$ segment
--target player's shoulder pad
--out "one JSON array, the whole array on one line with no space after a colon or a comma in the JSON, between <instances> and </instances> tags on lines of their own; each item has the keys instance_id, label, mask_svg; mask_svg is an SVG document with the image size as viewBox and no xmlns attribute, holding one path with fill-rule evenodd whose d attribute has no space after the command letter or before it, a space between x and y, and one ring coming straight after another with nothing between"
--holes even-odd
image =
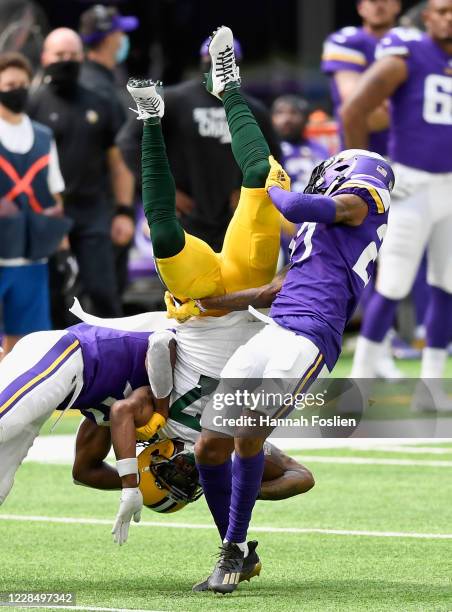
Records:
<instances>
[{"instance_id":1,"label":"player's shoulder pad","mask_svg":"<svg viewBox=\"0 0 452 612\"><path fill-rule=\"evenodd\" d=\"M337 191L334 192L333 196L349 194L356 195L362 198L368 204L369 208L373 213L380 214L384 214L389 210L390 202L390 192L384 183L375 177L367 175L356 174L344 182ZM381 168L383 172L385 168Z\"/></svg>"},{"instance_id":2,"label":"player's shoulder pad","mask_svg":"<svg viewBox=\"0 0 452 612\"><path fill-rule=\"evenodd\" d=\"M322 58L322 67L325 72L334 72L341 69L362 70L366 67L368 63L363 47L363 37L361 29L354 27L346 27L330 35L326 40L323 47Z\"/></svg>"},{"instance_id":3,"label":"player's shoulder pad","mask_svg":"<svg viewBox=\"0 0 452 612\"><path fill-rule=\"evenodd\" d=\"M382 38L377 46L375 55L377 60L387 56L393 56L408 57L413 53L413 49L425 38L425 34L415 28L406 28L398 27L391 30Z\"/></svg>"}]
</instances>

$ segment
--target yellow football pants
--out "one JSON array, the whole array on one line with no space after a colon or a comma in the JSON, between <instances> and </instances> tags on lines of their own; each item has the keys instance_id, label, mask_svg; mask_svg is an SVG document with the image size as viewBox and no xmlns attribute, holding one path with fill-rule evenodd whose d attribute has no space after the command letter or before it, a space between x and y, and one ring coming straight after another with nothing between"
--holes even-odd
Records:
<instances>
[{"instance_id":1,"label":"yellow football pants","mask_svg":"<svg viewBox=\"0 0 452 612\"><path fill-rule=\"evenodd\" d=\"M186 242L182 251L171 257L156 260L160 277L170 292L180 300L191 298L195 299L223 294L263 285L271 281L275 274L279 251L281 222L279 213L270 200L264 188L248 188L242 187L239 202L226 233L221 253L215 253L207 243L189 234L185 234Z\"/></svg>"}]
</instances>

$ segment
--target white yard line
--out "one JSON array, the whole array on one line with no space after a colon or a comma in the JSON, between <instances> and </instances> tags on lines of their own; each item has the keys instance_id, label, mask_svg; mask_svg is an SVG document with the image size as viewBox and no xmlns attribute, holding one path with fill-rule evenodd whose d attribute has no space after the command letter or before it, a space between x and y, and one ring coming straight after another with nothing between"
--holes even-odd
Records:
<instances>
[{"instance_id":1,"label":"white yard line","mask_svg":"<svg viewBox=\"0 0 452 612\"><path fill-rule=\"evenodd\" d=\"M379 465L429 467L441 467L452 468L452 461L430 460L391 459L381 458L342 457L328 456L316 456L291 454L292 458L308 463L323 463L342 464L365 465Z\"/></svg>"},{"instance_id":2,"label":"white yard line","mask_svg":"<svg viewBox=\"0 0 452 612\"><path fill-rule=\"evenodd\" d=\"M318 534L329 535L355 536L378 537L394 537L403 538L447 540L452 539L452 534L404 532L393 532L358 530L352 530L312 528L253 526L251 531L266 533ZM0 514L0 520L11 521L71 524L100 525L111 526L114 519L94 519L70 517L32 516L23 515ZM159 528L216 530L215 525L172 522L164 522L142 521L136 527L148 527Z\"/></svg>"},{"instance_id":3,"label":"white yard line","mask_svg":"<svg viewBox=\"0 0 452 612\"><path fill-rule=\"evenodd\" d=\"M379 450L390 451L410 452L414 453L423 451L418 451L414 444L432 442L432 439L401 439L397 438L391 439L385 438L377 439L353 438L349 439L327 438L323 439L309 438L270 438L271 442L283 450L299 451L335 448L353 450ZM52 436L42 436L37 438L29 452L26 461L30 461L42 463L67 464L72 464L74 456L75 435L54 435ZM452 448L442 449L433 447L424 451L437 454L452 453ZM451 440L445 439L437 439L436 442L446 442ZM113 460L113 453L108 456Z\"/></svg>"},{"instance_id":4,"label":"white yard line","mask_svg":"<svg viewBox=\"0 0 452 612\"><path fill-rule=\"evenodd\" d=\"M439 455L446 454L452 454L452 447L432 447L424 446L426 447L416 446L391 446L375 446L370 449L362 448L357 450L364 451L369 450L381 452L395 453L418 454L435 454Z\"/></svg>"}]
</instances>

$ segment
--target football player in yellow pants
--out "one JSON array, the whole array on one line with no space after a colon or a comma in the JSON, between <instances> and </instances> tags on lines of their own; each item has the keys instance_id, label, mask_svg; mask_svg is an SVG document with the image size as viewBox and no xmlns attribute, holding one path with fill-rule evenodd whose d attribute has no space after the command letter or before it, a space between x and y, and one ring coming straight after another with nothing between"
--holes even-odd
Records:
<instances>
[{"instance_id":1,"label":"football player in yellow pants","mask_svg":"<svg viewBox=\"0 0 452 612\"><path fill-rule=\"evenodd\" d=\"M175 196L175 185L168 162L160 122L164 112L164 103L159 91L159 84L148 81L130 79L127 89L137 104L139 119L144 119L142 147L142 185L144 210L149 224L154 254L160 278L171 293L181 301L219 295L263 285L271 281L275 273L280 243L280 215L270 200L265 189L265 183L270 171L269 148L247 104L239 92L240 79L231 82L223 94L222 98L232 139L232 151L243 174L243 180L239 203L226 233L221 253L215 253L208 244L184 231L176 215Z\"/></svg>"}]
</instances>

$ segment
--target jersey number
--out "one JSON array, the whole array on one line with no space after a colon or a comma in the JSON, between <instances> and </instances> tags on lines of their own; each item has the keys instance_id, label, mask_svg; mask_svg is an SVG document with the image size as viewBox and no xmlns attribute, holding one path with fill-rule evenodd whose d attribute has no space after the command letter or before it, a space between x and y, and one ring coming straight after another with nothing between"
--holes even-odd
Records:
<instances>
[{"instance_id":1,"label":"jersey number","mask_svg":"<svg viewBox=\"0 0 452 612\"><path fill-rule=\"evenodd\" d=\"M365 286L367 285L370 279L367 269L370 262L374 262L376 260L378 253L378 248L376 242L372 240L365 248L352 269L363 281ZM381 244L386 232L387 225L383 224L377 228L377 234Z\"/></svg>"},{"instance_id":2,"label":"jersey number","mask_svg":"<svg viewBox=\"0 0 452 612\"><path fill-rule=\"evenodd\" d=\"M171 406L169 410L169 418L189 428L197 431L201 431L200 420L200 415L194 416L186 413L184 410L202 398L208 396L215 390L219 383L219 380L202 375L201 375L198 382L198 385L177 399Z\"/></svg>"},{"instance_id":3,"label":"jersey number","mask_svg":"<svg viewBox=\"0 0 452 612\"><path fill-rule=\"evenodd\" d=\"M290 256L292 259L296 246L296 239L301 236L302 233L306 231L303 241L305 249L302 255L298 260L294 260L293 263L298 262L304 261L311 255L312 247L312 237L316 227L316 223L312 222L304 222L301 226L296 235L292 240L289 246L290 252Z\"/></svg>"},{"instance_id":4,"label":"jersey number","mask_svg":"<svg viewBox=\"0 0 452 612\"><path fill-rule=\"evenodd\" d=\"M426 122L431 124L452 125L452 79L451 77L432 74L427 77L425 81L424 92L424 98L423 117Z\"/></svg>"}]
</instances>

